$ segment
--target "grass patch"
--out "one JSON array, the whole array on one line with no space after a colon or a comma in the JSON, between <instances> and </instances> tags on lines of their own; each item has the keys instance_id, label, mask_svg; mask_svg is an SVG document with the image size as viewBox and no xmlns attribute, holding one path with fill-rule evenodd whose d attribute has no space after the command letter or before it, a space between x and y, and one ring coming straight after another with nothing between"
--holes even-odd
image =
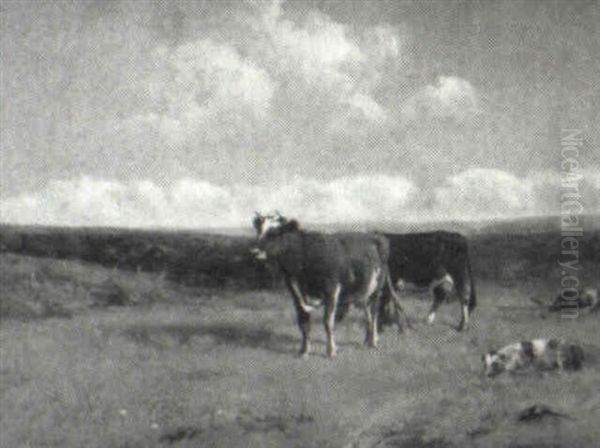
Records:
<instances>
[{"instance_id":1,"label":"grass patch","mask_svg":"<svg viewBox=\"0 0 600 448\"><path fill-rule=\"evenodd\" d=\"M543 317L522 308L530 305L528 297L546 286L532 279L519 280L510 286L493 281L478 282L479 302L469 332L459 334L453 328L460 316L458 303L443 304L433 327L424 323L429 305L427 294L411 293L402 300L416 327L403 335L387 330L382 336L379 350L364 348L361 313L355 310L336 329L340 351L335 360L325 359L325 337L319 312L313 319L313 353L306 361L295 358L301 339L295 323L291 298L283 292L189 289L156 274L114 270L78 262L31 258L6 254L0 256L2 303L34 304L35 291L73 313L71 318L4 318L0 325L0 392L2 399L0 418L0 445L14 447L41 446L72 447L257 446L324 447L418 447L595 446L599 438L600 399L597 390L600 377L597 362L587 362L581 372L502 376L492 379L483 377L480 355L491 348L534 337L562 337L586 344L587 350L600 348L597 314L588 314L575 321L566 321L553 314ZM573 418L519 422L520 411L537 403L559 410ZM128 299L124 306L92 306L94 287L108 294L118 288ZM511 314L501 307L513 307Z\"/></svg>"}]
</instances>

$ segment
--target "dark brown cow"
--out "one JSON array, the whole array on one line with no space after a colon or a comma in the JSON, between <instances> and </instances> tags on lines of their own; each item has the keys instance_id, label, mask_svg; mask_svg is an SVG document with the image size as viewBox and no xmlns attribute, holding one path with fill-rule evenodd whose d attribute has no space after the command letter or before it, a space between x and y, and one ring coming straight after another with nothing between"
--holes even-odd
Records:
<instances>
[{"instance_id":1,"label":"dark brown cow","mask_svg":"<svg viewBox=\"0 0 600 448\"><path fill-rule=\"evenodd\" d=\"M401 289L406 282L422 286L429 286L433 295L433 302L428 317L428 322L433 324L438 306L448 298L450 293L456 292L461 304L461 319L458 329L462 330L468 326L469 317L476 305L476 296L469 258L467 241L464 236L453 232L436 231L423 233L401 234L384 234L390 243L389 272L392 282ZM382 308L388 306L391 302L385 298L381 301ZM387 314L381 310L380 316Z\"/></svg>"},{"instance_id":2,"label":"dark brown cow","mask_svg":"<svg viewBox=\"0 0 600 448\"><path fill-rule=\"evenodd\" d=\"M258 246L254 251L257 257L275 262L284 276L286 284L293 298L302 339L300 354L304 356L310 352L310 313L320 306L324 306L323 320L327 336L327 353L330 358L336 355L334 328L336 317L340 320L352 304L364 308L367 324L365 342L372 347L376 347L378 338L377 317L379 306L379 299L384 286L392 287L387 268L388 243L386 238L376 234L326 234L300 230L297 220L289 220L279 214L264 216L257 213L253 222L257 234ZM392 295L397 298L392 290Z\"/></svg>"}]
</instances>

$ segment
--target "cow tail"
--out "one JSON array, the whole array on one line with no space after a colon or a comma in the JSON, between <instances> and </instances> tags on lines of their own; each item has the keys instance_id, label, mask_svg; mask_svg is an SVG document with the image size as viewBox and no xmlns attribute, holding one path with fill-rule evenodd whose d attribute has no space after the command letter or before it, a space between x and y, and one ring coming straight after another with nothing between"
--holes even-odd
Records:
<instances>
[{"instance_id":1,"label":"cow tail","mask_svg":"<svg viewBox=\"0 0 600 448\"><path fill-rule=\"evenodd\" d=\"M475 287L472 272L470 260L471 259L467 258L467 272L469 277L470 287L470 294L468 304L468 310L470 314L475 308L477 304Z\"/></svg>"}]
</instances>

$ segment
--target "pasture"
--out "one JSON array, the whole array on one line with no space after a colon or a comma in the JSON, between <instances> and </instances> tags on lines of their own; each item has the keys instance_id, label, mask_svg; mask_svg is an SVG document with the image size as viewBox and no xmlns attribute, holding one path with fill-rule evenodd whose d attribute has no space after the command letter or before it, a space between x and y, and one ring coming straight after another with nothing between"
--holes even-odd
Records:
<instances>
[{"instance_id":1,"label":"pasture","mask_svg":"<svg viewBox=\"0 0 600 448\"><path fill-rule=\"evenodd\" d=\"M335 329L340 352L335 360L326 359L320 312L313 316L313 352L305 361L296 357L300 341L289 294L278 287L244 287L226 282L218 287L176 281L166 272L113 268L83 261L6 253L0 254L0 404L0 445L4 447L194 447L198 446L303 447L593 447L600 441L599 349L598 314L582 314L576 321L543 312L527 299L533 295L552 296L558 283L545 277L555 269L547 264L536 276L521 269L533 269L516 256L498 268L512 263L517 267L503 278L481 270L476 274L478 303L469 332L457 333L454 328L460 316L457 303L443 304L433 327L424 323L430 301L428 292L413 291L405 294L403 304L415 327L401 335L387 327L376 350L363 347L362 313L355 309ZM504 375L491 379L483 377L480 357L487 349L534 337L563 337L582 343L590 358L582 371L571 373ZM521 423L516 419L520 410L539 402L568 415ZM600 266L594 258L586 266L585 279L594 280ZM491 267L494 252L510 250L480 245Z\"/></svg>"}]
</instances>

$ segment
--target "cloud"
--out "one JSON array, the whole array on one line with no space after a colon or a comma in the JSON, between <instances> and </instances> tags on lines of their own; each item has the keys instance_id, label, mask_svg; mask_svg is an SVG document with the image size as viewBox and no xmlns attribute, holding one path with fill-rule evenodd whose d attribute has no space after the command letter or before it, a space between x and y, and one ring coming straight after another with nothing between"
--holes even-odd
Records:
<instances>
[{"instance_id":1,"label":"cloud","mask_svg":"<svg viewBox=\"0 0 600 448\"><path fill-rule=\"evenodd\" d=\"M312 223L328 223L374 221L389 221L400 218L404 207L417 191L411 182L401 176L368 175L368 176L343 177L327 182L323 182L312 179L297 178L292 182L279 188L271 193L267 191L262 191L262 199L256 203L258 210L269 210L278 209Z\"/></svg>"},{"instance_id":2,"label":"cloud","mask_svg":"<svg viewBox=\"0 0 600 448\"><path fill-rule=\"evenodd\" d=\"M521 178L502 170L477 168L467 170L455 176L448 178L442 186L434 189L435 202L432 208L432 216L440 218L475 219L498 218L538 215L553 215L561 213L561 195L575 190L565 191L562 173L550 171L535 172ZM578 184L577 191L585 213L600 213L600 181L600 170L589 169L582 172L581 180Z\"/></svg>"},{"instance_id":3,"label":"cloud","mask_svg":"<svg viewBox=\"0 0 600 448\"><path fill-rule=\"evenodd\" d=\"M285 97L300 105L303 101L302 97L317 98L320 104L325 103L324 111L326 120L331 120L334 124L331 128L337 130L347 122L339 123L340 115L355 119L354 126L364 123L383 122L387 115L385 108L374 96L374 91L382 77L386 65L398 59L401 51L401 40L397 30L389 26L369 26L360 33L316 10L310 10L302 20L288 18L284 13L281 2L276 1L263 10L257 33L262 36L260 50L254 51L267 69L289 91ZM315 108L309 107L306 113L314 116ZM300 112L297 108L293 108L296 114ZM353 128L348 126L346 133Z\"/></svg>"},{"instance_id":4,"label":"cloud","mask_svg":"<svg viewBox=\"0 0 600 448\"><path fill-rule=\"evenodd\" d=\"M268 36L270 47L273 51L280 70L288 73L292 72L301 74L307 83L322 88L343 85L349 86L352 82L346 70L350 65L363 62L365 57L358 45L351 39L344 25L333 21L328 16L317 11L310 11L303 24L297 24L293 21L283 17L281 2L275 2L264 11L263 18L264 30Z\"/></svg>"},{"instance_id":5,"label":"cloud","mask_svg":"<svg viewBox=\"0 0 600 448\"><path fill-rule=\"evenodd\" d=\"M530 214L535 208L535 201L531 182L519 178L507 172L495 169L487 169L477 168L468 170L450 178L441 186L434 190L435 201L434 208L436 214L453 218L461 216L487 218L513 216Z\"/></svg>"},{"instance_id":6,"label":"cloud","mask_svg":"<svg viewBox=\"0 0 600 448\"><path fill-rule=\"evenodd\" d=\"M537 201L537 208L541 214L559 214L561 211L561 202L573 199L581 203L583 209L583 213L600 213L600 169L589 168L571 173L564 173L549 171L540 172L531 174L527 178L531 184Z\"/></svg>"},{"instance_id":7,"label":"cloud","mask_svg":"<svg viewBox=\"0 0 600 448\"><path fill-rule=\"evenodd\" d=\"M203 136L211 140L218 140L219 133L227 133L227 127L242 127L247 120L256 122L265 117L270 107L275 88L274 82L266 71L249 59L242 57L236 48L229 44L215 41L209 38L203 38L180 45L174 49L163 46L157 47L152 55L156 66L155 72L148 77L146 89L152 105L149 111L136 114L129 119L129 124L136 128L140 126L147 125L172 142L183 142L187 139L196 138L199 131L205 130Z\"/></svg>"},{"instance_id":8,"label":"cloud","mask_svg":"<svg viewBox=\"0 0 600 448\"><path fill-rule=\"evenodd\" d=\"M452 76L440 76L435 85L429 85L423 88L404 103L402 110L403 117L407 120L413 120L425 117L444 118L451 118L461 121L471 117L479 112L479 103L477 93L475 89L468 81L458 77Z\"/></svg>"},{"instance_id":9,"label":"cloud","mask_svg":"<svg viewBox=\"0 0 600 448\"><path fill-rule=\"evenodd\" d=\"M177 45L160 44L152 53L153 69L146 75L143 89L148 101L146 109L129 116L124 127L139 133L147 133L146 128L156 132L169 144L183 145L187 144L218 143L236 134L249 135L267 127L274 120L284 120L287 127L304 126L307 119L315 119L338 131L344 127L348 133L361 124L383 123L388 116L385 107L376 99L374 92L387 66L401 56L401 39L396 29L389 26L367 27L358 33L315 9L291 18L285 12L281 2L261 3L254 10L255 17L245 17L239 30L246 38L237 41L217 36L208 36ZM348 119L353 119L352 126L348 126Z\"/></svg>"},{"instance_id":10,"label":"cloud","mask_svg":"<svg viewBox=\"0 0 600 448\"><path fill-rule=\"evenodd\" d=\"M53 181L41 192L8 198L0 205L0 216L4 222L28 224L80 226L165 227L192 228L204 228L228 226L245 226L254 210L270 210L279 209L289 214L300 217L306 222L325 223L372 220L388 220L395 218L414 192L413 184L401 177L377 176L361 176L350 178L342 178L327 182L298 178L285 185L267 186L237 185L227 188L200 180L184 179L167 186L160 186L148 181L126 183L93 179L88 177L67 181Z\"/></svg>"},{"instance_id":11,"label":"cloud","mask_svg":"<svg viewBox=\"0 0 600 448\"><path fill-rule=\"evenodd\" d=\"M88 177L65 181L55 181L39 192L10 197L0 203L0 217L2 222L45 225L200 228L247 226L249 217L255 210L266 211L279 210L304 222L318 224L365 222L389 222L498 219L509 217L560 213L560 173L544 172L521 178L504 171L493 169L470 169L449 178L441 185L431 190L432 203L426 204L419 200L429 192L418 188L404 176L370 175L348 176L328 181L297 177L286 182L257 186L242 184L225 187L201 180L185 178L168 185L158 185L152 181L122 182L95 179ZM582 200L586 213L600 213L600 194L599 171L590 169L581 185Z\"/></svg>"},{"instance_id":12,"label":"cloud","mask_svg":"<svg viewBox=\"0 0 600 448\"><path fill-rule=\"evenodd\" d=\"M375 101L368 95L360 93L356 93L347 101L351 106L358 111L364 116L370 120L376 122L380 122L384 121L387 117L387 112Z\"/></svg>"}]
</instances>

